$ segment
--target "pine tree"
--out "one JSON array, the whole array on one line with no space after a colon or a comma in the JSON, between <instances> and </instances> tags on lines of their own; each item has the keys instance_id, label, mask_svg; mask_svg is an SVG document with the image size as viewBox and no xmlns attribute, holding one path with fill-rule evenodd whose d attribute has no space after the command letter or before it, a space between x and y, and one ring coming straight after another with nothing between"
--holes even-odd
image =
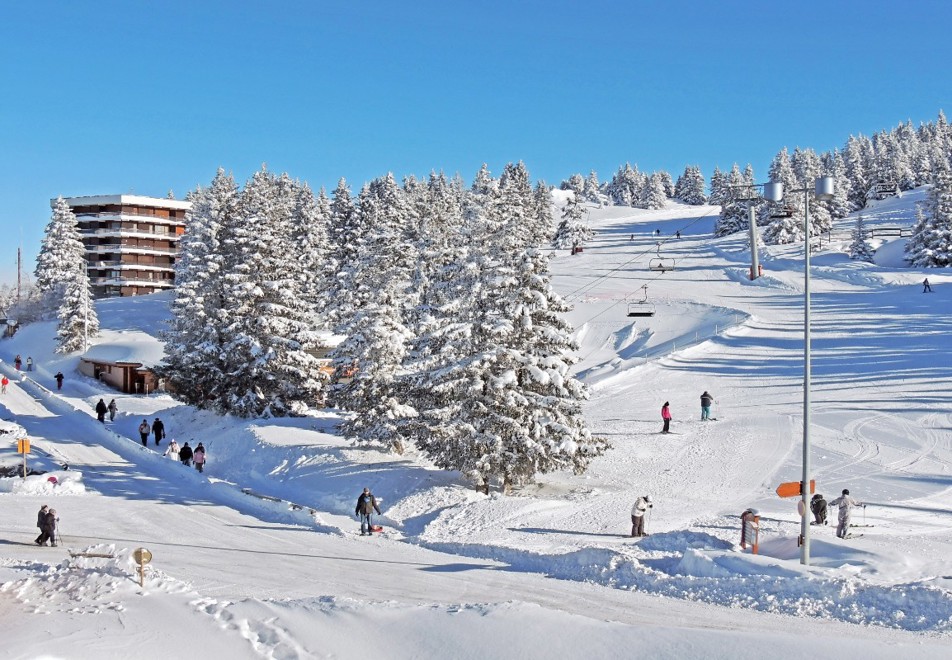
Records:
<instances>
[{"instance_id":1,"label":"pine tree","mask_svg":"<svg viewBox=\"0 0 952 660\"><path fill-rule=\"evenodd\" d=\"M58 311L57 344L56 352L67 353L86 349L88 338L97 336L99 332L99 322L92 299L88 274L85 259L80 262L74 261L74 276L66 283Z\"/></svg>"},{"instance_id":2,"label":"pine tree","mask_svg":"<svg viewBox=\"0 0 952 660\"><path fill-rule=\"evenodd\" d=\"M642 208L654 210L665 208L667 198L663 176L658 172L651 175L642 189L641 203L638 205Z\"/></svg>"},{"instance_id":3,"label":"pine tree","mask_svg":"<svg viewBox=\"0 0 952 660\"><path fill-rule=\"evenodd\" d=\"M85 252L76 218L69 206L62 197L58 197L54 205L50 221L46 226L34 273L38 291L43 298L45 310L56 310L63 298L67 284L75 278L81 261L83 269L86 267Z\"/></svg>"},{"instance_id":4,"label":"pine tree","mask_svg":"<svg viewBox=\"0 0 952 660\"><path fill-rule=\"evenodd\" d=\"M675 185L670 173L664 170L660 170L656 173L660 179L663 190L666 198L673 198Z\"/></svg>"},{"instance_id":5,"label":"pine tree","mask_svg":"<svg viewBox=\"0 0 952 660\"><path fill-rule=\"evenodd\" d=\"M675 198L686 204L693 205L700 205L707 204L708 200L704 193L705 182L699 167L695 166L687 166L678 181L675 187Z\"/></svg>"},{"instance_id":6,"label":"pine tree","mask_svg":"<svg viewBox=\"0 0 952 660\"><path fill-rule=\"evenodd\" d=\"M875 250L870 243L863 216L859 215L856 220L856 223L852 232L852 242L849 248L849 253L850 259L872 263L874 260Z\"/></svg>"},{"instance_id":7,"label":"pine tree","mask_svg":"<svg viewBox=\"0 0 952 660\"><path fill-rule=\"evenodd\" d=\"M556 248L566 249L581 246L594 237L594 233L585 221L585 212L582 205L576 197L572 197L567 202L562 211L562 220L557 230L553 243Z\"/></svg>"},{"instance_id":8,"label":"pine tree","mask_svg":"<svg viewBox=\"0 0 952 660\"><path fill-rule=\"evenodd\" d=\"M714 232L715 236L724 236L739 231L749 229L749 216L748 205L754 202L737 198L744 187L750 185L735 162L727 179L726 184L729 194L722 205L720 214L715 224Z\"/></svg>"},{"instance_id":9,"label":"pine tree","mask_svg":"<svg viewBox=\"0 0 952 660\"><path fill-rule=\"evenodd\" d=\"M915 267L949 267L952 263L952 171L947 163L940 163L939 168L934 174L934 183L925 201L917 211L918 220L912 236L906 247L906 259Z\"/></svg>"},{"instance_id":10,"label":"pine tree","mask_svg":"<svg viewBox=\"0 0 952 660\"><path fill-rule=\"evenodd\" d=\"M568 190L574 192L576 196L580 198L584 195L585 189L585 181L581 174L575 173L569 179L562 182L560 186L560 190Z\"/></svg>"},{"instance_id":11,"label":"pine tree","mask_svg":"<svg viewBox=\"0 0 952 660\"><path fill-rule=\"evenodd\" d=\"M587 201L601 205L602 200L601 191L601 187L595 170L591 170L589 175L585 182L584 197Z\"/></svg>"},{"instance_id":12,"label":"pine tree","mask_svg":"<svg viewBox=\"0 0 952 660\"><path fill-rule=\"evenodd\" d=\"M729 198L729 194L727 176L716 166L710 179L710 194L708 198L708 204L715 205L721 205Z\"/></svg>"}]
</instances>

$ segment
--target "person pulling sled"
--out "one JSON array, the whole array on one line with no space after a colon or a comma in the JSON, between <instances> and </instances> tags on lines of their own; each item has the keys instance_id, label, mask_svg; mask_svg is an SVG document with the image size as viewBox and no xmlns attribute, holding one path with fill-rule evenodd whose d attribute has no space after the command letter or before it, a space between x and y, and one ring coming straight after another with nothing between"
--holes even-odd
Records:
<instances>
[{"instance_id":1,"label":"person pulling sled","mask_svg":"<svg viewBox=\"0 0 952 660\"><path fill-rule=\"evenodd\" d=\"M362 493L358 498L355 510L355 515L359 516L361 523L361 535L372 535L375 526L372 523L372 516L375 510L378 515L382 515L380 509L374 496L371 492L369 488L364 488Z\"/></svg>"}]
</instances>

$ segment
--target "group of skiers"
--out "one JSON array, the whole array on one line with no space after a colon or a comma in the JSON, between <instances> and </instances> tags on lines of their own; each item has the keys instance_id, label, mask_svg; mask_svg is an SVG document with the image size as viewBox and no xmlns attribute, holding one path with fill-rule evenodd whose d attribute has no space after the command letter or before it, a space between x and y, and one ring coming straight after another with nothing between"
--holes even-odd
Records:
<instances>
[{"instance_id":1,"label":"group of skiers","mask_svg":"<svg viewBox=\"0 0 952 660\"><path fill-rule=\"evenodd\" d=\"M841 496L827 503L822 494L814 494L811 500L810 507L814 517L813 525L827 525L828 506L838 506L838 523L836 533L837 538L847 538L849 534L850 521L853 508L860 507L865 508L865 504L852 497L848 489L843 489Z\"/></svg>"},{"instance_id":2,"label":"group of skiers","mask_svg":"<svg viewBox=\"0 0 952 660\"><path fill-rule=\"evenodd\" d=\"M711 409L714 402L714 398L709 392L705 390L700 397L701 407L701 421L707 421L717 419L711 416ZM663 422L663 427L661 433L666 434L670 433L670 425L673 417L670 408L670 402L665 401L661 409L661 415Z\"/></svg>"},{"instance_id":3,"label":"group of skiers","mask_svg":"<svg viewBox=\"0 0 952 660\"><path fill-rule=\"evenodd\" d=\"M203 472L206 461L206 451L204 445L200 442L194 450L192 448L187 441L180 447L175 439L172 439L163 455L168 456L174 460L179 460L183 465L188 466L194 465L198 472Z\"/></svg>"}]
</instances>

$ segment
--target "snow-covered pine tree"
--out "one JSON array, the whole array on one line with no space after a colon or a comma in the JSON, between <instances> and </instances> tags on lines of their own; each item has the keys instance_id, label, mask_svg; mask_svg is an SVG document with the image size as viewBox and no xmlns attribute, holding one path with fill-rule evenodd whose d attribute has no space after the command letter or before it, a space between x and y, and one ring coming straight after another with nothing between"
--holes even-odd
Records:
<instances>
[{"instance_id":1,"label":"snow-covered pine tree","mask_svg":"<svg viewBox=\"0 0 952 660\"><path fill-rule=\"evenodd\" d=\"M750 185L735 162L727 178L726 183L728 194L721 207L720 215L715 223L714 236L722 236L749 229L749 204L755 202L738 199L738 195L742 192L744 186Z\"/></svg>"},{"instance_id":2,"label":"snow-covered pine tree","mask_svg":"<svg viewBox=\"0 0 952 660\"><path fill-rule=\"evenodd\" d=\"M324 270L326 277L326 287L325 297L328 303L326 308L327 322L332 327L336 327L346 318L353 314L355 303L354 297L355 289L352 279L357 258L357 252L363 235L358 212L346 180L341 178L332 196L328 238L327 264Z\"/></svg>"},{"instance_id":3,"label":"snow-covered pine tree","mask_svg":"<svg viewBox=\"0 0 952 660\"><path fill-rule=\"evenodd\" d=\"M293 213L299 198L299 188L286 174L278 178L262 169L246 184L238 204L238 220L225 248L231 252L225 273L225 304L223 308L222 351L225 358L225 382L222 394L215 403L219 410L245 417L300 415L321 400L324 383L317 359L310 352L319 338L310 325L310 311L291 266L299 260L294 241Z\"/></svg>"},{"instance_id":4,"label":"snow-covered pine tree","mask_svg":"<svg viewBox=\"0 0 952 660\"><path fill-rule=\"evenodd\" d=\"M54 204L50 221L46 226L34 273L36 280L35 285L44 302L44 309L48 312L57 311L62 300L67 283L74 279L81 263L83 268L86 268L85 252L76 217L61 195Z\"/></svg>"},{"instance_id":5,"label":"snow-covered pine tree","mask_svg":"<svg viewBox=\"0 0 952 660\"><path fill-rule=\"evenodd\" d=\"M220 331L226 293L224 280L225 256L221 243L221 234L234 224L238 200L238 188L233 178L219 168L210 186L190 193L187 198L193 203L186 215L185 232L179 243L180 248L175 267L175 289L171 309L170 330L163 334L166 356L159 371L171 382L176 398L203 409L219 396L219 389L224 380L224 364Z\"/></svg>"},{"instance_id":6,"label":"snow-covered pine tree","mask_svg":"<svg viewBox=\"0 0 952 660\"><path fill-rule=\"evenodd\" d=\"M545 181L539 180L533 190L533 202L531 218L532 231L531 245L541 245L550 241L555 233L553 214L553 203L551 191ZM576 199L582 200L583 196Z\"/></svg>"},{"instance_id":7,"label":"snow-covered pine tree","mask_svg":"<svg viewBox=\"0 0 952 660\"><path fill-rule=\"evenodd\" d=\"M796 242L803 239L803 224L802 193L793 193L799 187L787 150L785 146L774 158L769 169L769 181L783 183L784 199L776 203L770 202L761 207L758 225L764 228L763 237L765 244L786 244Z\"/></svg>"},{"instance_id":8,"label":"snow-covered pine tree","mask_svg":"<svg viewBox=\"0 0 952 660\"><path fill-rule=\"evenodd\" d=\"M600 184L595 170L591 170L589 175L586 179L584 193L584 200L601 205L602 200L601 191L601 184Z\"/></svg>"},{"instance_id":9,"label":"snow-covered pine tree","mask_svg":"<svg viewBox=\"0 0 952 660\"><path fill-rule=\"evenodd\" d=\"M58 311L57 342L56 353L68 353L86 349L88 338L97 336L99 332L99 323L93 302L85 258L71 260L74 270L73 277L65 283Z\"/></svg>"},{"instance_id":10,"label":"snow-covered pine tree","mask_svg":"<svg viewBox=\"0 0 952 660\"><path fill-rule=\"evenodd\" d=\"M585 181L581 174L577 173L561 183L560 188L562 190L569 190L575 193L580 198L584 195L585 189Z\"/></svg>"},{"instance_id":11,"label":"snow-covered pine tree","mask_svg":"<svg viewBox=\"0 0 952 660\"><path fill-rule=\"evenodd\" d=\"M641 193L641 198L639 206L646 209L656 210L664 208L668 197L665 190L665 184L663 176L660 172L655 172L649 178L647 182L643 187Z\"/></svg>"},{"instance_id":12,"label":"snow-covered pine tree","mask_svg":"<svg viewBox=\"0 0 952 660\"><path fill-rule=\"evenodd\" d=\"M825 154L824 171L826 175L833 177L834 185L834 195L833 200L827 203L832 218L837 219L845 217L851 212L850 195L850 184L845 163L842 156L835 148L832 153Z\"/></svg>"},{"instance_id":13,"label":"snow-covered pine tree","mask_svg":"<svg viewBox=\"0 0 952 660\"><path fill-rule=\"evenodd\" d=\"M722 205L729 197L729 191L727 187L728 183L727 175L720 170L719 167L715 166L710 182L710 194L708 197L708 204L715 205Z\"/></svg>"},{"instance_id":14,"label":"snow-covered pine tree","mask_svg":"<svg viewBox=\"0 0 952 660\"><path fill-rule=\"evenodd\" d=\"M934 181L932 189L928 193L927 198L917 211L918 220L912 236L905 249L907 262L916 267L949 267L952 263L952 172L947 161L939 163L938 168L933 175Z\"/></svg>"},{"instance_id":15,"label":"snow-covered pine tree","mask_svg":"<svg viewBox=\"0 0 952 660\"><path fill-rule=\"evenodd\" d=\"M698 166L686 166L683 174L678 180L675 191L675 198L686 204L693 205L700 205L707 204L708 200L704 193L705 181L700 169Z\"/></svg>"},{"instance_id":16,"label":"snow-covered pine tree","mask_svg":"<svg viewBox=\"0 0 952 660\"><path fill-rule=\"evenodd\" d=\"M552 244L557 248L566 249L581 246L594 237L594 233L586 222L585 211L578 197L568 199L562 211L562 219Z\"/></svg>"},{"instance_id":17,"label":"snow-covered pine tree","mask_svg":"<svg viewBox=\"0 0 952 660\"><path fill-rule=\"evenodd\" d=\"M851 210L856 210L864 208L866 204L866 196L873 182L872 144L867 137L861 135L857 136L849 135L843 155L846 168L846 173L850 183L849 199Z\"/></svg>"},{"instance_id":18,"label":"snow-covered pine tree","mask_svg":"<svg viewBox=\"0 0 952 660\"><path fill-rule=\"evenodd\" d=\"M660 178L661 182L666 198L673 198L675 185L670 173L665 170L660 170L654 174L657 174Z\"/></svg>"},{"instance_id":19,"label":"snow-covered pine tree","mask_svg":"<svg viewBox=\"0 0 952 660\"><path fill-rule=\"evenodd\" d=\"M857 218L852 233L852 242L849 247L849 253L850 259L872 263L874 260L875 250L870 243L868 233L865 224L865 219L861 213Z\"/></svg>"}]
</instances>

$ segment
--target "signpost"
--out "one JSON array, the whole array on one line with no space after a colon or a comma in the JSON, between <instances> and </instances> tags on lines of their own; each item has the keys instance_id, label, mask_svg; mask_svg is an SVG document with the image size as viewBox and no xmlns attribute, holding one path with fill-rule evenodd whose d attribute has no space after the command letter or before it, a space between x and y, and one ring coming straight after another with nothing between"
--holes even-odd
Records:
<instances>
[{"instance_id":1,"label":"signpost","mask_svg":"<svg viewBox=\"0 0 952 660\"><path fill-rule=\"evenodd\" d=\"M802 494L801 486L802 482L786 482L779 485L776 490L777 495L782 498L793 497L800 497ZM815 493L815 480L810 480L810 494Z\"/></svg>"},{"instance_id":2,"label":"signpost","mask_svg":"<svg viewBox=\"0 0 952 660\"><path fill-rule=\"evenodd\" d=\"M31 449L30 442L31 441L27 438L17 440L17 452L23 455L22 479L27 476L27 454L29 454Z\"/></svg>"},{"instance_id":3,"label":"signpost","mask_svg":"<svg viewBox=\"0 0 952 660\"><path fill-rule=\"evenodd\" d=\"M137 562L140 579L140 587L144 586L144 566L152 561L152 553L148 550L144 548L139 548L134 551L133 556L134 560Z\"/></svg>"}]
</instances>

